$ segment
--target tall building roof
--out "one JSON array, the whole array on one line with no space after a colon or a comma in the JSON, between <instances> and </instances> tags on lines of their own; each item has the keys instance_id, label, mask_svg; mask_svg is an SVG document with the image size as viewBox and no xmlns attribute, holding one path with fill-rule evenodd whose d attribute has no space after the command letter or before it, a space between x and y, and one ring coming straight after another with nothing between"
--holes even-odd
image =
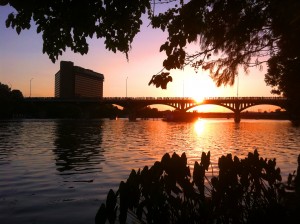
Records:
<instances>
[{"instance_id":1,"label":"tall building roof","mask_svg":"<svg viewBox=\"0 0 300 224\"><path fill-rule=\"evenodd\" d=\"M96 78L100 78L104 80L104 75L100 73L95 72L92 70L83 68L78 66L74 66L75 73L76 72L78 72L82 74L85 74L96 77Z\"/></svg>"}]
</instances>

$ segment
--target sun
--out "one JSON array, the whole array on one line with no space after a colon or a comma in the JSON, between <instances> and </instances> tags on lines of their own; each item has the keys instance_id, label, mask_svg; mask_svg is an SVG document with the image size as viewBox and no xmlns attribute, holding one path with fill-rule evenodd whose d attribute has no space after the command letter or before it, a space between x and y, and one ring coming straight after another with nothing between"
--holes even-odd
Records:
<instances>
[{"instance_id":1,"label":"sun","mask_svg":"<svg viewBox=\"0 0 300 224\"><path fill-rule=\"evenodd\" d=\"M196 102L197 103L202 103L204 101L205 97L200 95L196 95L192 97Z\"/></svg>"},{"instance_id":2,"label":"sun","mask_svg":"<svg viewBox=\"0 0 300 224\"><path fill-rule=\"evenodd\" d=\"M219 90L211 78L204 74L200 74L194 75L187 74L185 77L184 82L184 95L187 97L192 97L195 101L199 103L203 101L205 97L215 97L219 94Z\"/></svg>"},{"instance_id":3,"label":"sun","mask_svg":"<svg viewBox=\"0 0 300 224\"><path fill-rule=\"evenodd\" d=\"M185 70L181 80L177 81L176 82L176 86L174 89L175 94L174 95L182 97L186 97L194 99L197 104L199 104L199 107L204 107L209 106L211 105L206 105L202 102L207 98L214 97L220 97L223 95L221 89L218 87L216 85L212 79L209 75L209 73L205 71L205 72L201 71L201 72L195 74L195 72L187 69L188 70ZM198 110L199 112L199 108L194 107L196 108L193 110ZM201 104L203 103L204 105Z\"/></svg>"},{"instance_id":4,"label":"sun","mask_svg":"<svg viewBox=\"0 0 300 224\"><path fill-rule=\"evenodd\" d=\"M211 110L212 105L202 105L203 101L207 98L212 97L220 97L220 90L215 84L211 78L203 75L193 76L187 76L189 75L185 76L184 85L184 96L186 97L190 97L195 100L195 102L202 106L196 107L194 107L193 110L198 111L204 111Z\"/></svg>"},{"instance_id":5,"label":"sun","mask_svg":"<svg viewBox=\"0 0 300 224\"><path fill-rule=\"evenodd\" d=\"M218 91L214 85L210 85L209 83L205 82L200 82L196 83L190 83L189 88L189 95L198 103L199 103L203 102L205 98L214 97L215 97L218 95Z\"/></svg>"}]
</instances>

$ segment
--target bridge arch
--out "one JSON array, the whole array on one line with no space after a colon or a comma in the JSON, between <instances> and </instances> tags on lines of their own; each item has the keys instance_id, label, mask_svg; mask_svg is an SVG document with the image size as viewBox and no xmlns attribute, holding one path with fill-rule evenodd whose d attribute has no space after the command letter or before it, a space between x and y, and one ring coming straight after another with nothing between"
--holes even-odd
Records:
<instances>
[{"instance_id":1,"label":"bridge arch","mask_svg":"<svg viewBox=\"0 0 300 224\"><path fill-rule=\"evenodd\" d=\"M286 109L286 104L282 102L270 101L272 102L215 102L205 101L203 102L195 103L186 107L185 110L186 111L187 111L195 107L203 105L215 105L223 107L228 109L232 111L233 112L241 112L248 108L261 105L268 105L275 106L279 107L283 109Z\"/></svg>"},{"instance_id":2,"label":"bridge arch","mask_svg":"<svg viewBox=\"0 0 300 224\"><path fill-rule=\"evenodd\" d=\"M241 108L240 111L241 112L245 110L246 109L257 106L263 105L276 106L282 108L280 109L285 109L286 111L286 106L281 104L271 103L254 103L256 104L248 105L247 105Z\"/></svg>"},{"instance_id":3,"label":"bridge arch","mask_svg":"<svg viewBox=\"0 0 300 224\"><path fill-rule=\"evenodd\" d=\"M150 102L143 102L131 104L126 102L105 102L105 104L112 104L121 107L125 109L132 109L139 110L144 108L148 106L154 105L158 105L167 106L173 108L177 110L181 110L181 108L179 104L174 103L160 102L161 103L154 102L148 101Z\"/></svg>"},{"instance_id":4,"label":"bridge arch","mask_svg":"<svg viewBox=\"0 0 300 224\"><path fill-rule=\"evenodd\" d=\"M165 103L152 103L147 105L144 107L151 106L156 106L157 104L158 108L160 106L168 107L168 109L176 109L174 110L178 109L176 106ZM142 106L141 110L143 108Z\"/></svg>"},{"instance_id":5,"label":"bridge arch","mask_svg":"<svg viewBox=\"0 0 300 224\"><path fill-rule=\"evenodd\" d=\"M187 111L193 108L204 105L214 105L218 106L223 107L232 111L235 112L234 108L232 106L228 105L224 105L221 103L213 103L199 102L201 103L196 103L193 105L188 106L185 111Z\"/></svg>"}]
</instances>

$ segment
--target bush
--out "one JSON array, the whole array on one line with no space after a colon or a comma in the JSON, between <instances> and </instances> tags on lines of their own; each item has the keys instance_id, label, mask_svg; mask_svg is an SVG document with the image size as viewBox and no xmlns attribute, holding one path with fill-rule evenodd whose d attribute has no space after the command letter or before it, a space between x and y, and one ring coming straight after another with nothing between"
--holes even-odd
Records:
<instances>
[{"instance_id":1,"label":"bush","mask_svg":"<svg viewBox=\"0 0 300 224\"><path fill-rule=\"evenodd\" d=\"M150 169L146 165L143 170L132 171L126 182L121 182L117 192L110 190L107 196L106 204L102 204L97 213L95 219L96 224L108 222L113 224L118 219L120 223L125 223L129 214L136 222L147 223L272 223L281 223L294 220L298 210L287 207L286 187L281 181L280 169L276 167L276 159L270 160L260 158L257 149L242 160L229 154L220 158L218 162L219 170L219 176L214 176L209 180L206 174L210 166L210 152L202 154L200 163L195 162L192 176L190 169L187 165L187 159L185 153L180 156L175 153L171 156L165 153L160 162L156 162ZM296 175L290 175L288 187L293 188L293 183L298 180Z\"/></svg>"}]
</instances>

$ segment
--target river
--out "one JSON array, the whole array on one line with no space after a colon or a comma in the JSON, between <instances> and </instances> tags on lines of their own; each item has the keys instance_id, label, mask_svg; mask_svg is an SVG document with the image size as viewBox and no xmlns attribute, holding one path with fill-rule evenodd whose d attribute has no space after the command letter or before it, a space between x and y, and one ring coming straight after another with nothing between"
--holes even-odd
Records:
<instances>
[{"instance_id":1,"label":"river","mask_svg":"<svg viewBox=\"0 0 300 224\"><path fill-rule=\"evenodd\" d=\"M136 122L130 122L126 119L110 120L22 120L0 121L0 224L39 223L55 223L92 224L96 213L110 188L117 189L119 182L126 179L132 169L142 168L146 165L151 166L166 153L186 153L191 168L195 161L199 161L202 152L211 152L212 167L217 167L218 157L231 153L243 159L248 153L257 149L261 157L271 159L276 158L277 166L281 168L283 180L297 168L297 157L300 152L300 129L293 127L289 121L255 120L242 120L240 124L236 124L230 119L201 119L194 123L180 123L166 122L159 120L140 120Z\"/></svg>"}]
</instances>

